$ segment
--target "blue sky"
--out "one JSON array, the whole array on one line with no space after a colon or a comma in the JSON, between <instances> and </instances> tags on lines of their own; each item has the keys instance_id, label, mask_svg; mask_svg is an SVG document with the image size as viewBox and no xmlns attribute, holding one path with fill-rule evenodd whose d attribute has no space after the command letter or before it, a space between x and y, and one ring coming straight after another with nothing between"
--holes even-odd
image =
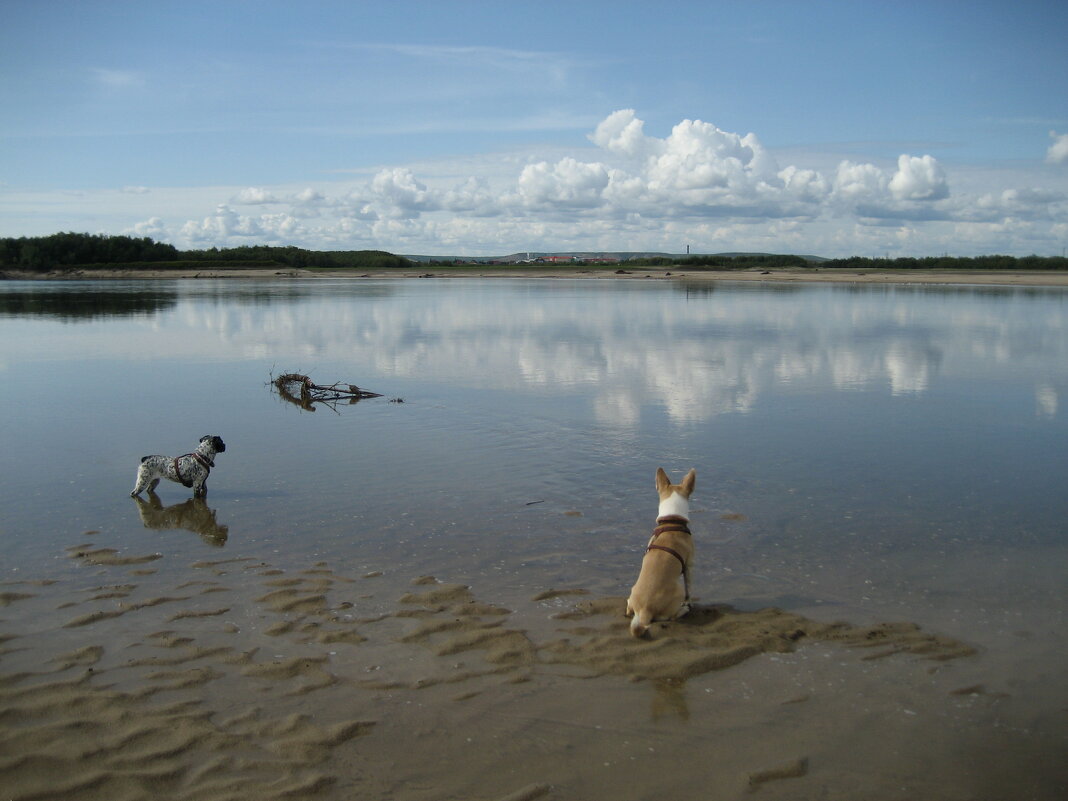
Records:
<instances>
[{"instance_id":1,"label":"blue sky","mask_svg":"<svg viewBox=\"0 0 1068 801\"><path fill-rule=\"evenodd\" d=\"M528 250L770 251L837 255L1061 254L1068 243L1068 3L1050 2L647 2L405 2L68 2L3 0L0 38L0 235L39 235L65 230L145 235L185 247L288 244L320 249L378 248L401 253L492 255Z\"/></svg>"}]
</instances>

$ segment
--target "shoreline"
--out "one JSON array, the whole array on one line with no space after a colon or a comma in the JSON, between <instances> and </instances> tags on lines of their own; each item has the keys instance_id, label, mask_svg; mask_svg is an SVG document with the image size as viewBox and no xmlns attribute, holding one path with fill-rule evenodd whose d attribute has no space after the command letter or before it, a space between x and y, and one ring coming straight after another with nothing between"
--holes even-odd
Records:
<instances>
[{"instance_id":1,"label":"shoreline","mask_svg":"<svg viewBox=\"0 0 1068 801\"><path fill-rule=\"evenodd\" d=\"M814 283L999 285L1007 286L1068 287L1068 271L907 271L903 270L867 271L820 269L792 270L684 270L664 268L573 269L543 268L459 267L417 266L409 269L388 268L356 270L266 268L202 270L57 270L41 273L6 271L0 274L0 280L111 280L284 279L480 278L577 279L598 279L779 282Z\"/></svg>"}]
</instances>

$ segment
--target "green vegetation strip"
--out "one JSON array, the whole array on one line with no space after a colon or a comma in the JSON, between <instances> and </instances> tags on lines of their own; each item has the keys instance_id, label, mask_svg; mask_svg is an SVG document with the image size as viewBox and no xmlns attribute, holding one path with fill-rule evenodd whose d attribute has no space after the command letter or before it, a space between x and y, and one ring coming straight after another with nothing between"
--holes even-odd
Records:
<instances>
[{"instance_id":1,"label":"green vegetation strip","mask_svg":"<svg viewBox=\"0 0 1068 801\"><path fill-rule=\"evenodd\" d=\"M472 271L503 267L512 270L633 270L647 268L690 270L759 270L948 271L1061 271L1068 270L1068 258L1059 257L987 255L974 257L870 258L822 259L818 257L786 254L750 254L670 255L627 258L625 253L609 257L591 256L563 260L558 256L522 260L482 258L418 261L379 250L337 251L314 251L296 247L244 246L233 248L182 251L153 239L79 233L60 233L42 237L0 238L0 269L42 273L57 270L125 270L350 269L354 270L417 269Z\"/></svg>"}]
</instances>

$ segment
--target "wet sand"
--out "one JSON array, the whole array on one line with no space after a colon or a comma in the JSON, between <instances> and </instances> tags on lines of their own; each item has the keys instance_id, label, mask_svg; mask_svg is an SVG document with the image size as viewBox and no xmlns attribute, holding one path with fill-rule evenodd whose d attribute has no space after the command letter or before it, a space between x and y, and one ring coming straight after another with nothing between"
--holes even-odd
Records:
<instances>
[{"instance_id":1,"label":"wet sand","mask_svg":"<svg viewBox=\"0 0 1068 801\"><path fill-rule=\"evenodd\" d=\"M766 798L1048 798L1064 772L1043 742L989 725L1006 693L975 681L973 668L981 658L971 644L904 622L860 626L820 622L774 608L743 610L715 604L701 604L683 621L655 624L645 641L629 636L622 597L597 597L581 588L548 588L510 610L461 583L376 571L353 575L322 562L284 571L261 560L237 557L166 566L157 553L125 553L101 545L93 534L63 554L74 568L61 579L38 577L0 584L0 785L5 799L353 799L502 799L745 798L756 791Z\"/></svg>"},{"instance_id":2,"label":"wet sand","mask_svg":"<svg viewBox=\"0 0 1068 801\"><path fill-rule=\"evenodd\" d=\"M127 279L306 278L485 278L598 279L717 281L816 282L837 282L867 284L959 284L1025 286L1068 286L1068 272L1040 271L893 271L826 269L804 270L799 269L716 271L630 267L586 269L580 268L505 267L501 266L443 268L427 265L404 269L388 268L373 270L242 269L230 270L68 270L45 273L5 272L0 278L50 280Z\"/></svg>"}]
</instances>

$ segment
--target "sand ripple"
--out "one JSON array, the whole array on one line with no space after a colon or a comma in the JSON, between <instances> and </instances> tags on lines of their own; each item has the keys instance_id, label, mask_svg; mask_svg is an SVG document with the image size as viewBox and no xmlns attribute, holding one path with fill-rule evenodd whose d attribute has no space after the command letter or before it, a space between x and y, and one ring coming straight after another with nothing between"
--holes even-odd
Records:
<instances>
[{"instance_id":1,"label":"sand ripple","mask_svg":"<svg viewBox=\"0 0 1068 801\"><path fill-rule=\"evenodd\" d=\"M33 612L0 621L0 782L5 800L162 798L219 801L243 799L406 797L405 770L416 776L421 768L377 764L362 757L363 745L379 737L383 708L399 715L408 703L471 703L479 694L543 678L570 683L602 676L641 681L678 683L740 663L758 654L791 652L814 640L860 650L857 661L898 656L946 661L973 653L967 645L901 623L867 627L818 623L778 609L741 611L724 606L699 606L683 621L652 626L650 640L630 637L621 598L594 598L581 588L548 588L533 597L524 611L539 616L549 601L555 610L548 635L527 630L517 612L477 597L470 587L423 576L386 601L365 590L367 578L385 581L377 570L352 579L321 563L292 574L257 560L238 558L194 563L170 589L132 568L160 555L125 555L87 543L67 549L71 558L108 573L108 583L81 591L48 581L37 582L33 592L3 591L0 604ZM808 762L794 759L748 776L752 787L806 774ZM535 799L551 793L549 784L535 781L504 797L500 792L483 798ZM224 591L226 605L210 603ZM431 789L414 797L436 797Z\"/></svg>"}]
</instances>

